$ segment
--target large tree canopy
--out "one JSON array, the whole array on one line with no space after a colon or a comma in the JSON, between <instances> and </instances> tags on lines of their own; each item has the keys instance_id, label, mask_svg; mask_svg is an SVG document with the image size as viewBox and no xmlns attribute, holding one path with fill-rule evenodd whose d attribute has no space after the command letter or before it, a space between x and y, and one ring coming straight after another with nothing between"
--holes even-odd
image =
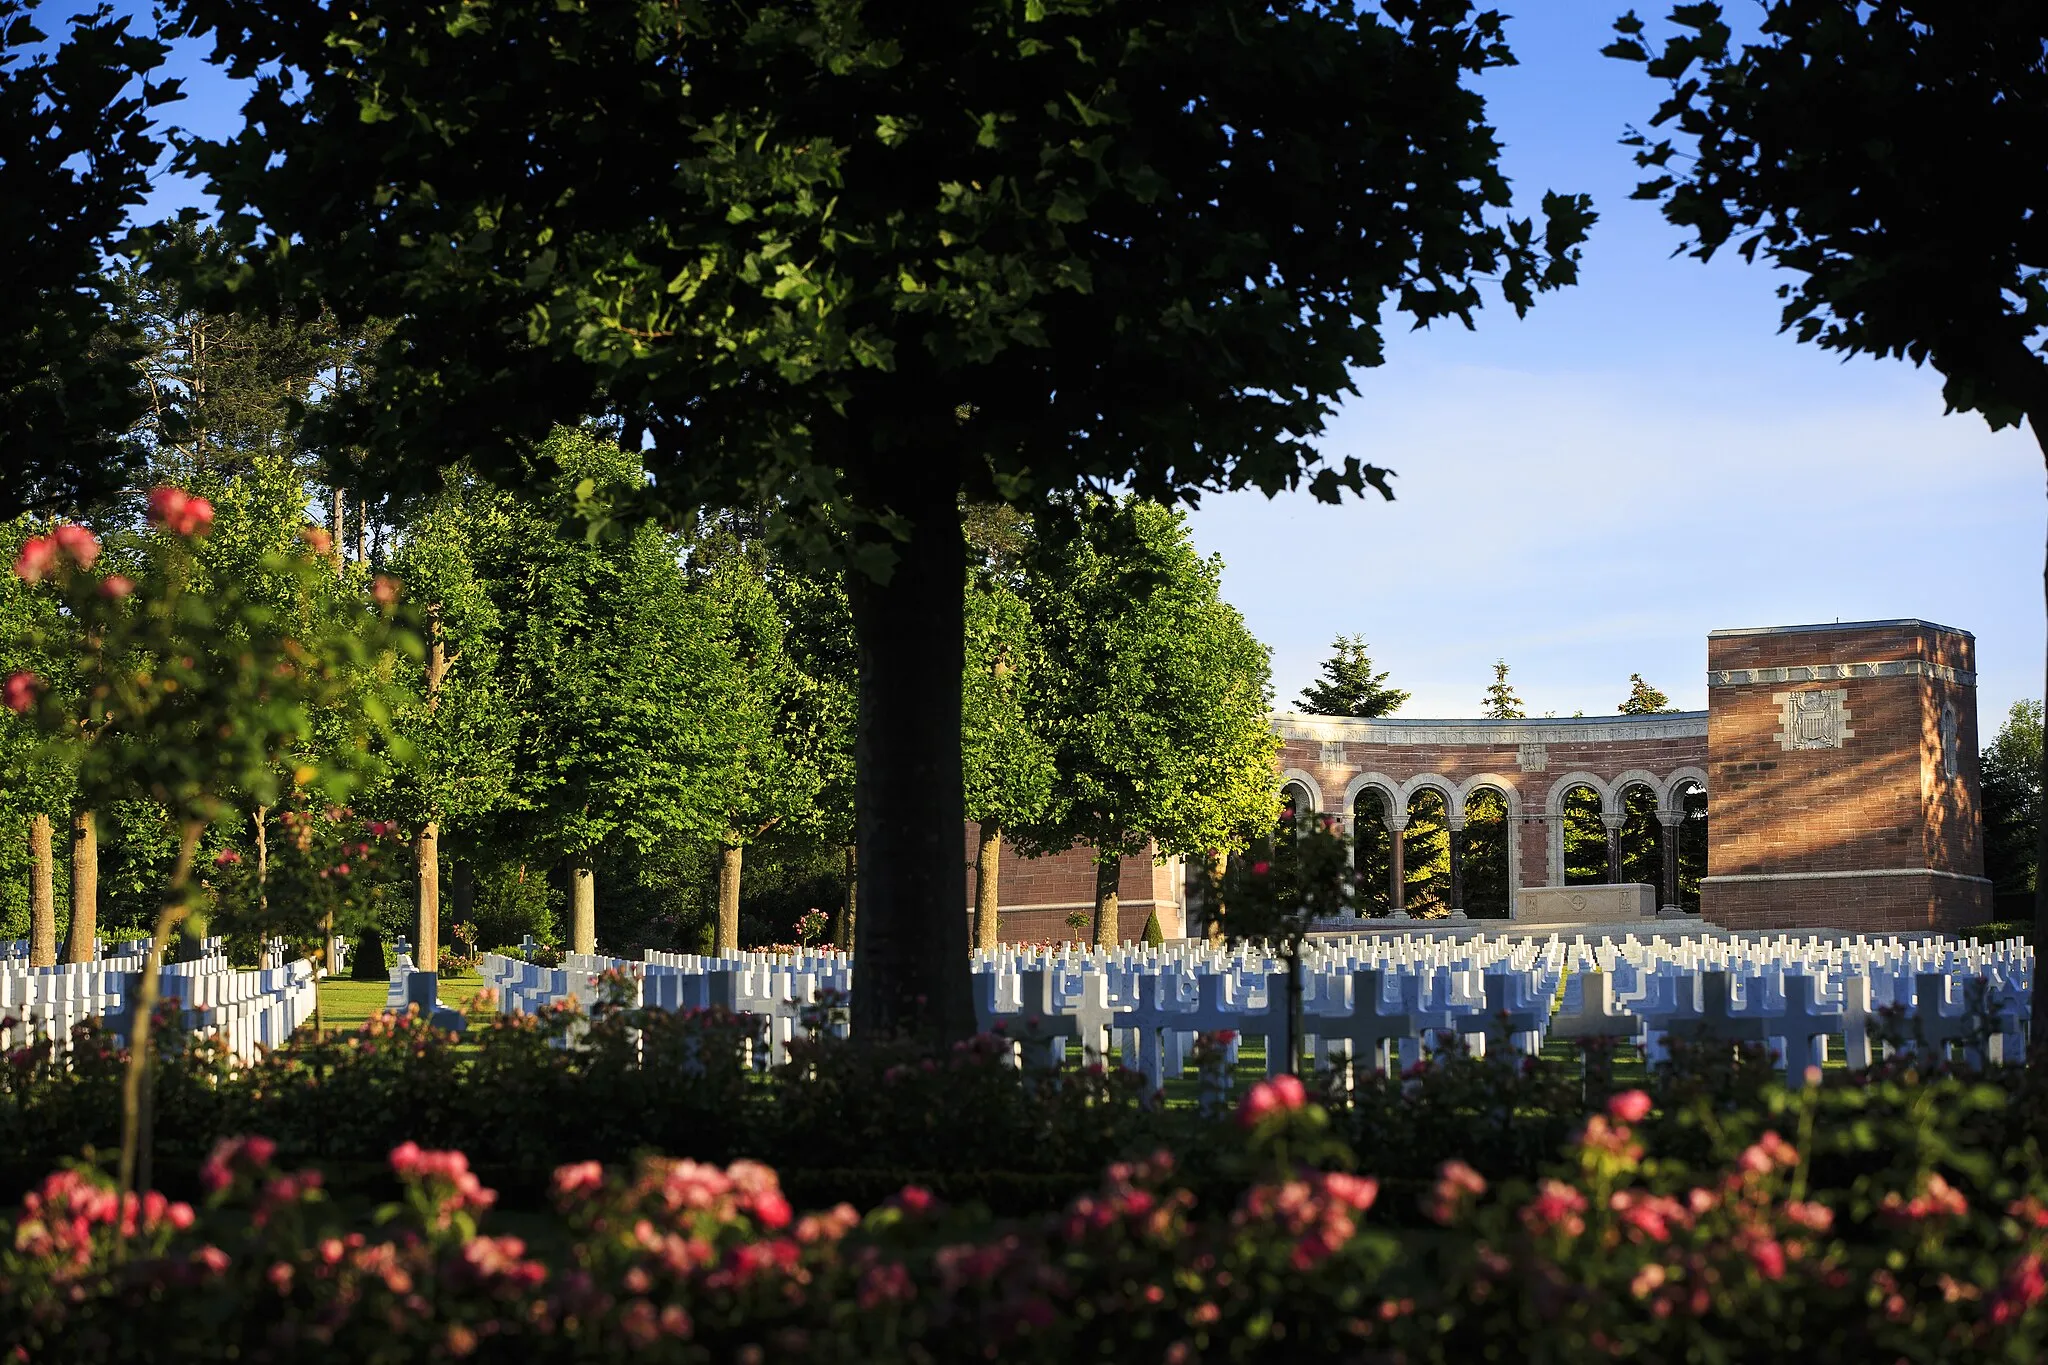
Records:
<instances>
[{"instance_id":1,"label":"large tree canopy","mask_svg":"<svg viewBox=\"0 0 2048 1365\"><path fill-rule=\"evenodd\" d=\"M147 193L149 172L164 148L152 125L152 109L179 96L176 81L148 81L166 53L163 43L129 33L129 22L105 5L73 20L67 38L53 48L32 22L33 0L0 0L0 442L7 450L0 476L0 514L75 506L120 486L133 459L118 438L143 407L129 367L138 350L135 333L110 322L103 258L128 228L128 213Z\"/></svg>"},{"instance_id":2,"label":"large tree canopy","mask_svg":"<svg viewBox=\"0 0 2048 1365\"><path fill-rule=\"evenodd\" d=\"M2036 0L1982 0L1961 4L1914 0L1768 0L1756 42L1738 45L1718 3L1681 4L1670 15L1676 31L1657 49L1633 12L1620 19L1610 55L1644 64L1671 87L1652 124L1676 127L1677 138L1630 137L1649 173L1636 197L1661 201L1666 217L1690 234L1689 249L1704 260L1732 242L1746 259L1763 258L1792 275L1782 287L1784 328L1827 349L1931 363L1942 375L1950 409L1979 412L1994 429L2026 422L2048 458L2048 237L2041 208L2048 203L2048 11ZM2036 904L2037 931L2048 932L2048 884ZM2048 853L2048 820L2042 821L2036 846Z\"/></svg>"},{"instance_id":3,"label":"large tree canopy","mask_svg":"<svg viewBox=\"0 0 2048 1365\"><path fill-rule=\"evenodd\" d=\"M429 483L449 451L517 480L530 444L555 424L610 413L651 474L638 504L781 505L842 531L860 655L858 806L862 919L855 1025L959 1035L971 1031L960 859L961 491L1018 502L1105 479L1169 501L1214 488L1386 489L1385 472L1351 456L1326 466L1314 442L1356 368L1380 363L1383 311L1471 323L1486 280L1519 312L1539 290L1569 283L1590 213L1583 199L1546 198L1544 221L1509 219L1496 139L1466 78L1510 60L1499 16L1454 0L1388 0L1369 8L1244 0L977 0L932 8L828 0L748 6L506 0L340 9L316 0L183 0L184 31L215 38L218 60L257 83L240 134L191 149L255 268L225 278L248 300L398 320L370 384L333 407L322 449L362 448L366 490Z\"/></svg>"}]
</instances>

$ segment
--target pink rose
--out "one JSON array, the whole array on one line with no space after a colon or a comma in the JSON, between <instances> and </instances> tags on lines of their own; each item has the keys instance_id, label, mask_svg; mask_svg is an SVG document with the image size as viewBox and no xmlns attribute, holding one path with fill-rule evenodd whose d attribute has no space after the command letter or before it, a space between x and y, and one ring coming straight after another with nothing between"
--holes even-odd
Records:
<instances>
[{"instance_id":1,"label":"pink rose","mask_svg":"<svg viewBox=\"0 0 2048 1365\"><path fill-rule=\"evenodd\" d=\"M133 593L135 584L133 580L123 575L113 574L102 581L99 590L101 595L111 599L125 598Z\"/></svg>"},{"instance_id":2,"label":"pink rose","mask_svg":"<svg viewBox=\"0 0 2048 1365\"><path fill-rule=\"evenodd\" d=\"M753 1214L763 1225L771 1229L780 1229L788 1225L792 1218L792 1211L785 1197L778 1191L768 1191L754 1196L751 1201Z\"/></svg>"},{"instance_id":3,"label":"pink rose","mask_svg":"<svg viewBox=\"0 0 2048 1365\"><path fill-rule=\"evenodd\" d=\"M210 527L214 518L214 510L209 500L194 496L181 489L171 486L161 486L152 490L148 498L148 514L151 522L181 536L203 535Z\"/></svg>"},{"instance_id":4,"label":"pink rose","mask_svg":"<svg viewBox=\"0 0 2048 1365\"><path fill-rule=\"evenodd\" d=\"M1260 1081L1250 1088L1240 1103L1237 1116L1240 1125L1247 1128L1254 1127L1266 1116L1286 1107L1270 1081Z\"/></svg>"},{"instance_id":5,"label":"pink rose","mask_svg":"<svg viewBox=\"0 0 2048 1365\"><path fill-rule=\"evenodd\" d=\"M1653 1105L1650 1095L1639 1089L1634 1089L1611 1096L1607 1106L1609 1116L1617 1121L1631 1124L1641 1122L1651 1111Z\"/></svg>"},{"instance_id":6,"label":"pink rose","mask_svg":"<svg viewBox=\"0 0 2048 1365\"><path fill-rule=\"evenodd\" d=\"M17 713L25 713L32 707L40 690L40 682L33 673L23 671L12 674L0 688L0 698L9 709Z\"/></svg>"},{"instance_id":7,"label":"pink rose","mask_svg":"<svg viewBox=\"0 0 2048 1365\"><path fill-rule=\"evenodd\" d=\"M604 1173L602 1165L594 1160L558 1167L554 1174L554 1187L559 1196L571 1197L595 1191L603 1187Z\"/></svg>"},{"instance_id":8,"label":"pink rose","mask_svg":"<svg viewBox=\"0 0 2048 1365\"><path fill-rule=\"evenodd\" d=\"M151 490L147 498L148 517L152 524L173 527L183 516L191 497L184 490L171 486L160 486Z\"/></svg>"},{"instance_id":9,"label":"pink rose","mask_svg":"<svg viewBox=\"0 0 2048 1365\"><path fill-rule=\"evenodd\" d=\"M380 606L388 608L394 605L399 597L401 585L398 579L385 575L378 575L371 584L371 595Z\"/></svg>"},{"instance_id":10,"label":"pink rose","mask_svg":"<svg viewBox=\"0 0 2048 1365\"><path fill-rule=\"evenodd\" d=\"M1307 1096L1303 1083L1294 1075L1284 1073L1272 1078L1270 1083L1284 1108L1290 1110L1300 1109L1306 1102Z\"/></svg>"},{"instance_id":11,"label":"pink rose","mask_svg":"<svg viewBox=\"0 0 2048 1365\"><path fill-rule=\"evenodd\" d=\"M53 529L50 540L81 568L89 568L99 556L101 546L97 538L85 527L74 524L62 524Z\"/></svg>"},{"instance_id":12,"label":"pink rose","mask_svg":"<svg viewBox=\"0 0 2048 1365\"><path fill-rule=\"evenodd\" d=\"M32 537L23 544L16 561L14 570L18 578L27 583L36 583L47 577L57 558L57 547L53 541L44 537Z\"/></svg>"}]
</instances>

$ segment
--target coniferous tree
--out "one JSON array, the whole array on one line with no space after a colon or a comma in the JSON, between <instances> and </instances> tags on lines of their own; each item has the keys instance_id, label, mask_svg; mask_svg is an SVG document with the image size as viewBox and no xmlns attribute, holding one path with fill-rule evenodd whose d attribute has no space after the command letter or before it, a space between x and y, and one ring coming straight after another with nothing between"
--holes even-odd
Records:
<instances>
[{"instance_id":1,"label":"coniferous tree","mask_svg":"<svg viewBox=\"0 0 2048 1365\"><path fill-rule=\"evenodd\" d=\"M1629 715L1663 714L1677 711L1666 694L1646 683L1640 673L1631 673L1631 693L1619 704L1618 713Z\"/></svg>"},{"instance_id":2,"label":"coniferous tree","mask_svg":"<svg viewBox=\"0 0 2048 1365\"><path fill-rule=\"evenodd\" d=\"M1299 704L1304 711L1311 714L1371 718L1391 715L1410 698L1410 692L1385 685L1389 673L1374 670L1363 635L1337 636L1333 642L1333 655L1321 665L1322 677L1303 691Z\"/></svg>"},{"instance_id":3,"label":"coniferous tree","mask_svg":"<svg viewBox=\"0 0 2048 1365\"><path fill-rule=\"evenodd\" d=\"M1494 669L1494 681L1485 691L1482 703L1482 716L1489 719L1506 720L1527 718L1524 704L1507 681L1510 668L1503 660L1497 660Z\"/></svg>"}]
</instances>

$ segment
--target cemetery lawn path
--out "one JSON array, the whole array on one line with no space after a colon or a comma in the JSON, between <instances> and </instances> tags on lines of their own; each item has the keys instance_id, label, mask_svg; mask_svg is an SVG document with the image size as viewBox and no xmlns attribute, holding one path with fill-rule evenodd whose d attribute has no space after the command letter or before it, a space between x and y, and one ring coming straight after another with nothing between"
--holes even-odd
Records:
<instances>
[{"instance_id":1,"label":"cemetery lawn path","mask_svg":"<svg viewBox=\"0 0 2048 1365\"><path fill-rule=\"evenodd\" d=\"M330 1034L353 1032L384 1007L388 991L387 982L328 978L320 983L320 996L325 1025ZM481 978L474 970L443 976L440 989L443 1002L458 1008L463 1007L475 993L484 988Z\"/></svg>"}]
</instances>

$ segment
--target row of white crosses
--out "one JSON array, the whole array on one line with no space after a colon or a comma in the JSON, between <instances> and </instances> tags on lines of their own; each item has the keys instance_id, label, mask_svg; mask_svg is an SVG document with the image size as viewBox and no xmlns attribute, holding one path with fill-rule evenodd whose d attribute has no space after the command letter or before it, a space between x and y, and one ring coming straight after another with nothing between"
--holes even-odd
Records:
<instances>
[{"instance_id":1,"label":"row of white crosses","mask_svg":"<svg viewBox=\"0 0 2048 1365\"><path fill-rule=\"evenodd\" d=\"M1476 1053L1504 1038L1513 1054L1534 1053L1549 1039L1625 1038L1662 1057L1672 1037L1773 1044L1795 1084L1807 1064L1825 1061L1836 1038L1849 1066L1869 1065L1877 1010L1890 1004L1906 1011L1908 1032L1933 1050L1972 1049L1988 1032L1987 1061L2017 1058L2023 1050L2034 955L2019 939L1984 945L1932 937L1656 934L1646 941L1478 934L1440 935L1420 929L1412 933L1320 936L1303 945L1302 1045L1319 1063L1389 1070L1414 1064L1455 1037ZM974 1002L980 1027L1008 1035L1019 1054L1056 1063L1076 1047L1087 1065L1117 1060L1156 1087L1182 1072L1198 1037L1229 1032L1231 1062L1245 1037L1265 1039L1269 1072L1284 1064L1287 965L1267 946L1188 943L1101 949L1077 945L998 948L972 957ZM758 1021L760 1047L774 1062L827 990L843 1000L852 987L850 959L828 949L796 953L675 954L649 951L644 962L572 956L562 968L546 970L514 958L487 957L484 972L510 1013L571 999L590 1002L597 973L623 966L638 980L634 1004L668 1010L718 1005Z\"/></svg>"},{"instance_id":2,"label":"row of white crosses","mask_svg":"<svg viewBox=\"0 0 2048 1365\"><path fill-rule=\"evenodd\" d=\"M1952 941L1938 936L1825 939L1809 935L1756 935L1726 938L1637 941L1633 936L1596 945L1575 941L1570 950L1575 966L1553 1031L1560 1037L1632 1038L1646 1047L1653 1058L1667 1055L1671 1037L1770 1045L1795 1086L1808 1066L1825 1063L1837 1038L1846 1065L1859 1070L1872 1062L1877 1044L1877 1011L1890 1006L1901 1012L1902 1046L1923 1047L1940 1057L1956 1047L1975 1062L2016 1060L2025 1052L2034 952L2018 938L1988 944Z\"/></svg>"},{"instance_id":3,"label":"row of white crosses","mask_svg":"<svg viewBox=\"0 0 2048 1365\"><path fill-rule=\"evenodd\" d=\"M281 1046L313 1013L317 987L313 965L302 960L275 967L243 970L228 964L220 938L203 941L199 958L160 965L161 999L177 1004L169 1026L221 1038L235 1058L252 1063L263 1048ZM60 1056L69 1049L73 1028L92 1020L101 1021L112 1035L125 1041L148 942L137 940L118 944L92 962L31 968L11 957L0 963L0 1047L15 1049L40 1041L49 1041Z\"/></svg>"},{"instance_id":4,"label":"row of white crosses","mask_svg":"<svg viewBox=\"0 0 2048 1365\"><path fill-rule=\"evenodd\" d=\"M544 968L519 958L487 953L478 967L488 987L497 991L501 1013L532 1013L544 1006L574 1002L586 1015L606 994L598 979L608 971L623 972L632 982L625 1005L669 1011L720 1008L755 1025L745 1059L750 1066L777 1065L786 1060L788 1045L806 1025L807 1015L834 1032L844 1034L844 1014L823 1007L847 998L851 980L850 958L827 949L792 953L739 952L715 956L648 951L641 962L595 955L567 954L560 968ZM581 1037L581 1028L572 1026L563 1040L572 1045Z\"/></svg>"},{"instance_id":5,"label":"row of white crosses","mask_svg":"<svg viewBox=\"0 0 2048 1365\"><path fill-rule=\"evenodd\" d=\"M1285 1065L1287 966L1266 947L1246 944L1221 949L1193 943L1099 951L1074 947L1003 949L977 954L975 986L979 1023L1058 1058L1073 1039L1089 1064L1105 1061L1113 1038L1122 1064L1143 1073L1152 1088L1181 1073L1191 1048L1201 1035L1230 1034L1224 1052L1233 1063L1244 1037L1264 1039L1269 1073ZM1516 1051L1532 1052L1542 1047L1559 972L1560 949L1551 943L1422 935L1314 939L1304 945L1302 971L1302 1044L1318 1060L1349 1068L1355 1058L1381 1069L1418 1062L1426 1045L1455 1035L1482 1053L1489 1034L1504 1037Z\"/></svg>"}]
</instances>

